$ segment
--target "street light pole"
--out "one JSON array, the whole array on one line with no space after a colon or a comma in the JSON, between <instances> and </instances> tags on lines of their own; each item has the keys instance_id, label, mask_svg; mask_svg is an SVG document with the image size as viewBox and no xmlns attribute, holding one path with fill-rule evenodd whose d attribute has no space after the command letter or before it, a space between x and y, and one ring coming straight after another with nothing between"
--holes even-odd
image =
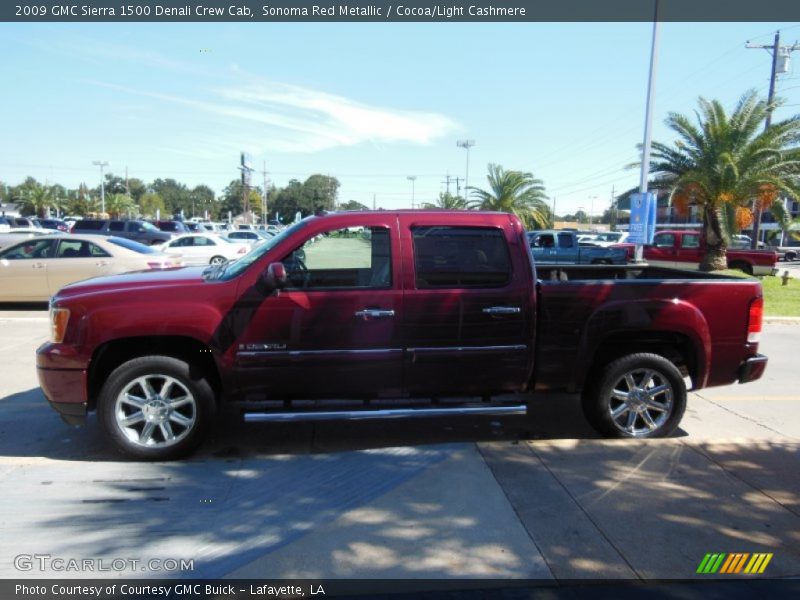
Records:
<instances>
[{"instance_id":1,"label":"street light pole","mask_svg":"<svg viewBox=\"0 0 800 600\"><path fill-rule=\"evenodd\" d=\"M466 162L465 185L465 194L464 199L467 200L468 193L469 158L470 152L470 148L476 145L475 140L469 139L463 139L457 141L457 146L460 147L465 148L467 152L466 155Z\"/></svg>"},{"instance_id":2,"label":"street light pole","mask_svg":"<svg viewBox=\"0 0 800 600\"><path fill-rule=\"evenodd\" d=\"M101 179L101 213L105 215L105 205L104 182L104 167L109 165L108 161L93 161L93 165L100 167Z\"/></svg>"},{"instance_id":3,"label":"street light pole","mask_svg":"<svg viewBox=\"0 0 800 600\"><path fill-rule=\"evenodd\" d=\"M411 181L412 187L412 197L411 208L415 210L415 181L417 177L414 175L410 176L407 176L407 180Z\"/></svg>"}]
</instances>

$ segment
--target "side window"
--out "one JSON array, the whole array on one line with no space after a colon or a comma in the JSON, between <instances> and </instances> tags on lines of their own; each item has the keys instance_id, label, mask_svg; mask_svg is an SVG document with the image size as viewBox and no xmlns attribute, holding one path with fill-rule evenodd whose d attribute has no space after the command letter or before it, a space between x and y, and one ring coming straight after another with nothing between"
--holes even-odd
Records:
<instances>
[{"instance_id":1,"label":"side window","mask_svg":"<svg viewBox=\"0 0 800 600\"><path fill-rule=\"evenodd\" d=\"M566 233L559 233L558 236L558 244L559 248L572 248L574 247L572 234Z\"/></svg>"},{"instance_id":2,"label":"side window","mask_svg":"<svg viewBox=\"0 0 800 600\"><path fill-rule=\"evenodd\" d=\"M691 234L684 234L681 243L681 247L684 248L696 249L700 247L700 239L699 235Z\"/></svg>"},{"instance_id":3,"label":"side window","mask_svg":"<svg viewBox=\"0 0 800 600\"><path fill-rule=\"evenodd\" d=\"M380 289L391 287L391 267L390 234L388 228L378 227L354 227L325 232L309 240L281 260L287 271L289 289L368 288Z\"/></svg>"},{"instance_id":4,"label":"side window","mask_svg":"<svg viewBox=\"0 0 800 600\"><path fill-rule=\"evenodd\" d=\"M119 232L124 230L124 222L120 221L112 221L109 225L109 231Z\"/></svg>"},{"instance_id":5,"label":"side window","mask_svg":"<svg viewBox=\"0 0 800 600\"><path fill-rule=\"evenodd\" d=\"M547 248L551 248L555 247L554 238L552 234L541 234L536 238L536 242L534 244L535 247Z\"/></svg>"},{"instance_id":6,"label":"side window","mask_svg":"<svg viewBox=\"0 0 800 600\"><path fill-rule=\"evenodd\" d=\"M40 240L32 239L0 253L0 258L5 259L40 259L52 257L53 249L53 240Z\"/></svg>"},{"instance_id":7,"label":"side window","mask_svg":"<svg viewBox=\"0 0 800 600\"><path fill-rule=\"evenodd\" d=\"M104 250L95 244L90 242L75 240L61 240L59 244L56 256L58 258L76 258L99 257L109 257L110 255Z\"/></svg>"},{"instance_id":8,"label":"side window","mask_svg":"<svg viewBox=\"0 0 800 600\"><path fill-rule=\"evenodd\" d=\"M187 237L178 240L172 244L172 247L190 247L194 245L195 239L191 237Z\"/></svg>"},{"instance_id":9,"label":"side window","mask_svg":"<svg viewBox=\"0 0 800 600\"><path fill-rule=\"evenodd\" d=\"M675 238L674 234L659 234L654 237L654 246L658 248L671 248L674 246Z\"/></svg>"},{"instance_id":10,"label":"side window","mask_svg":"<svg viewBox=\"0 0 800 600\"><path fill-rule=\"evenodd\" d=\"M216 245L215 241L209 238L204 237L203 236L192 238L195 246L214 246Z\"/></svg>"},{"instance_id":11,"label":"side window","mask_svg":"<svg viewBox=\"0 0 800 600\"><path fill-rule=\"evenodd\" d=\"M412 231L414 248L416 279L417 288L453 288L502 287L509 281L511 272L509 255L503 231L499 229L479 227L430 227L414 227Z\"/></svg>"}]
</instances>

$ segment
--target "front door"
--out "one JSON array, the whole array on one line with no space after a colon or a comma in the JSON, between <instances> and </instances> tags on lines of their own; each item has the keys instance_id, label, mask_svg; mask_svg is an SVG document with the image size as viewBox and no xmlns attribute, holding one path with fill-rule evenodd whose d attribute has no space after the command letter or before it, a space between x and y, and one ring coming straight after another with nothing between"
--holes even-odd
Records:
<instances>
[{"instance_id":1,"label":"front door","mask_svg":"<svg viewBox=\"0 0 800 600\"><path fill-rule=\"evenodd\" d=\"M47 265L52 257L56 244L55 240L43 238L33 238L7 249L0 253L0 300L27 301L44 301L50 297L47 278Z\"/></svg>"},{"instance_id":2,"label":"front door","mask_svg":"<svg viewBox=\"0 0 800 600\"><path fill-rule=\"evenodd\" d=\"M288 274L288 285L278 293L257 302L250 324L238 339L236 356L240 389L248 396L264 395L268 398L288 398L397 396L401 391L402 345L400 336L403 313L402 292L399 288L399 246L396 217L377 215L366 218L360 215L357 226L347 227L346 221L332 229L318 230L311 226L303 230L306 238L282 259Z\"/></svg>"},{"instance_id":3,"label":"front door","mask_svg":"<svg viewBox=\"0 0 800 600\"><path fill-rule=\"evenodd\" d=\"M652 266L668 268L676 268L676 239L675 234L667 232L655 234L652 244L644 247L644 258Z\"/></svg>"}]
</instances>

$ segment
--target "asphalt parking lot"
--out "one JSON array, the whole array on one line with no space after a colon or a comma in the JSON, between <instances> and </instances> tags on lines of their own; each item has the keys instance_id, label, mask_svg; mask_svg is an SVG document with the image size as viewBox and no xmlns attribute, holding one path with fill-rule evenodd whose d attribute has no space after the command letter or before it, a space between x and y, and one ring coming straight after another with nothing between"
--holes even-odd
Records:
<instances>
[{"instance_id":1,"label":"asphalt parking lot","mask_svg":"<svg viewBox=\"0 0 800 600\"><path fill-rule=\"evenodd\" d=\"M766 324L762 351L771 357L765 378L753 384L705 390L691 396L680 434L672 439L636 442L599 440L584 421L575 398L560 396L535 399L529 416L436 418L410 421L243 424L228 416L197 455L177 463L137 463L121 458L108 449L92 417L85 428L70 428L46 405L36 382L33 351L47 336L46 313L39 307L5 307L0 318L0 577L88 577L93 573L33 569L21 572L14 559L20 555L138 560L137 567L103 574L107 577L410 578L469 578L567 580L586 578L655 579L689 578L707 552L774 552L765 576L800 577L800 392L797 375L800 324ZM194 560L192 570L166 572L147 562L153 559Z\"/></svg>"}]
</instances>

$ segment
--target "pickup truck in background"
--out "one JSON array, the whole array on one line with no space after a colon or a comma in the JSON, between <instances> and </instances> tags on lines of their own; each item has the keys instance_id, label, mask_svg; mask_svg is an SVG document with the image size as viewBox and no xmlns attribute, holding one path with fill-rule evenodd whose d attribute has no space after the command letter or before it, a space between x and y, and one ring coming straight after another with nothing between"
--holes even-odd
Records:
<instances>
[{"instance_id":1,"label":"pickup truck in background","mask_svg":"<svg viewBox=\"0 0 800 600\"><path fill-rule=\"evenodd\" d=\"M72 233L97 234L126 238L147 245L161 244L177 237L178 234L163 232L149 222L137 220L109 220L83 219L75 222L72 229Z\"/></svg>"},{"instance_id":2,"label":"pickup truck in background","mask_svg":"<svg viewBox=\"0 0 800 600\"><path fill-rule=\"evenodd\" d=\"M591 242L583 243L579 242L577 232L566 230L547 230L543 231L532 231L527 234L534 258L537 263L577 264L625 264L628 260L628 255L625 250L617 248L606 248L600 247Z\"/></svg>"},{"instance_id":3,"label":"pickup truck in background","mask_svg":"<svg viewBox=\"0 0 800 600\"><path fill-rule=\"evenodd\" d=\"M605 436L627 438L667 437L678 427L687 403L686 377L694 389L753 381L763 375L768 359L758 353L763 305L759 281L642 266L542 265L537 270L525 230L517 217L505 213L426 211L338 212L299 221L236 261L212 267L180 268L96 278L64 287L50 300L51 339L37 350L37 373L46 398L68 423L80 424L93 409L108 438L125 453L143 459L173 459L197 447L222 406L236 406L248 421L272 421L525 412L527 401L495 395L565 391L581 394L586 419Z\"/></svg>"},{"instance_id":4,"label":"pickup truck in background","mask_svg":"<svg viewBox=\"0 0 800 600\"><path fill-rule=\"evenodd\" d=\"M650 265L670 268L687 269L698 269L705 252L705 243L699 231L665 231L656 232L652 244L644 245L643 252L643 258ZM740 270L751 275L770 275L776 273L777 253L771 250L756 250L728 248L726 255L729 268ZM631 244L620 244L612 247L626 249L629 256L633 256L635 246Z\"/></svg>"}]
</instances>

